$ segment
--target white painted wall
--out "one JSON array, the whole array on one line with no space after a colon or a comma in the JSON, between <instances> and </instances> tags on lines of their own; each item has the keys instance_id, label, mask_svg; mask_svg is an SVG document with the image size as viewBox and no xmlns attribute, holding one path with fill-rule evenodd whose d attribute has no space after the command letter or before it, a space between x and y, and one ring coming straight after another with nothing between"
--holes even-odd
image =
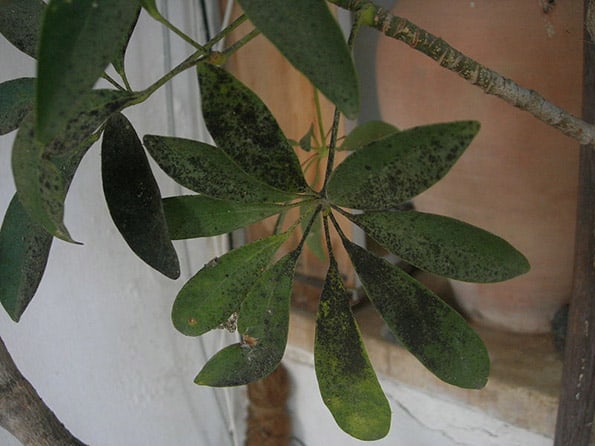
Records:
<instances>
[{"instance_id":1,"label":"white painted wall","mask_svg":"<svg viewBox=\"0 0 595 446\"><path fill-rule=\"evenodd\" d=\"M110 220L101 187L99 148L97 143L84 159L67 199L66 224L75 239L84 242L84 247L55 240L47 269L36 296L18 325L0 310L0 333L20 369L69 429L82 440L93 445L152 445L159 446L234 445L229 428L243 432L243 427L228 420L243 420L243 390L221 391L194 385L192 380L210 354L219 349L220 333L201 339L184 337L175 330L170 320L171 305L179 288L200 266L225 249L225 239L199 240L187 245L176 244L182 262L182 277L175 282L165 278L137 259L127 246ZM143 105L125 113L141 135L146 133L167 134L195 138L206 137L198 115L197 82L193 70L175 81L170 97L163 91ZM133 87L143 88L163 74L169 47L174 65L190 53L190 48L172 35L170 46L164 40L161 26L143 14L127 60ZM0 36L0 81L23 76L34 76L34 61L19 52ZM10 149L14 133L0 138L0 214L4 214L14 190L10 167ZM175 23L196 34L202 23L198 17L198 2L169 2L169 9ZM180 188L161 173L159 179L164 196L179 194ZM18 444L8 433L0 429L0 445ZM168 114L168 100L174 112Z\"/></svg>"}]
</instances>

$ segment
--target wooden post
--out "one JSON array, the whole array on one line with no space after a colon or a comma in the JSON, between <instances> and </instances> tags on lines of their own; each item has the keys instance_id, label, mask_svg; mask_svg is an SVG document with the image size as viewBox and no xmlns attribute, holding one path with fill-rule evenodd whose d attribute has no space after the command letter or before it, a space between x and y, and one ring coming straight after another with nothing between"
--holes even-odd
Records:
<instances>
[{"instance_id":1,"label":"wooden post","mask_svg":"<svg viewBox=\"0 0 595 446\"><path fill-rule=\"evenodd\" d=\"M595 146L581 146L575 264L573 295L571 300L565 351L564 365L554 446L585 446L589 445L592 432L595 409L595 227ZM595 42L591 36L589 19L594 11L595 1L585 0L586 25L584 34L583 119L591 123L595 122Z\"/></svg>"}]
</instances>

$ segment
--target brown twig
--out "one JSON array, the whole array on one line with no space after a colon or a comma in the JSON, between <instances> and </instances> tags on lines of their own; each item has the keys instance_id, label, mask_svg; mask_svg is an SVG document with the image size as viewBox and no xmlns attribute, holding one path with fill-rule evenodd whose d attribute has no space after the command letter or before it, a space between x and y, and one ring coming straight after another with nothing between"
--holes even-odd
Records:
<instances>
[{"instance_id":1,"label":"brown twig","mask_svg":"<svg viewBox=\"0 0 595 446\"><path fill-rule=\"evenodd\" d=\"M457 74L474 85L482 89L485 93L496 96L516 107L530 113L538 119L555 128L585 145L595 143L595 126L586 122L548 101L536 91L521 86L509 79L481 64L451 46L444 40L428 32L406 19L395 16L386 10L367 0L328 0L340 7L360 14L363 23L379 30L387 36L401 41L434 60L443 67Z\"/></svg>"},{"instance_id":2,"label":"brown twig","mask_svg":"<svg viewBox=\"0 0 595 446\"><path fill-rule=\"evenodd\" d=\"M25 446L84 446L84 444L74 437L64 426L42 400L32 386L18 370L3 341L0 338L0 425L10 432Z\"/></svg>"}]
</instances>

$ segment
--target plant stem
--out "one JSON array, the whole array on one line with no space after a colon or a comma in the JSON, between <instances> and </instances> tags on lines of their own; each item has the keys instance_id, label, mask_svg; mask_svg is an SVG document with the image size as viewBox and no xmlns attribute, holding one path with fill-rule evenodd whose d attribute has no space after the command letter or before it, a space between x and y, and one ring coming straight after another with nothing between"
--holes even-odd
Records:
<instances>
[{"instance_id":1,"label":"plant stem","mask_svg":"<svg viewBox=\"0 0 595 446\"><path fill-rule=\"evenodd\" d=\"M181 38L199 51L202 51L204 55L207 52L202 45L197 42L168 20L156 10L152 10L150 13L152 17Z\"/></svg>"},{"instance_id":2,"label":"plant stem","mask_svg":"<svg viewBox=\"0 0 595 446\"><path fill-rule=\"evenodd\" d=\"M205 54L201 51L197 51L183 61L155 82L150 86L140 93L140 102L144 101L152 94L162 86L177 75L188 69L193 67L201 60L205 58Z\"/></svg>"},{"instance_id":3,"label":"plant stem","mask_svg":"<svg viewBox=\"0 0 595 446\"><path fill-rule=\"evenodd\" d=\"M116 88L123 91L126 89L123 87L110 76L106 73L105 72L102 76L102 77Z\"/></svg>"},{"instance_id":4,"label":"plant stem","mask_svg":"<svg viewBox=\"0 0 595 446\"><path fill-rule=\"evenodd\" d=\"M335 152L338 135L339 124L340 120L340 114L339 109L335 108L331 130L331 134L328 149L329 147L327 163L323 186L321 192L321 196L326 197L327 187L334 164ZM361 23L360 13L356 12L356 17L353 23L348 39L347 44L350 51L353 49L354 42L358 34ZM317 113L319 108L319 104L317 104ZM324 136L320 135L323 139Z\"/></svg>"},{"instance_id":5,"label":"plant stem","mask_svg":"<svg viewBox=\"0 0 595 446\"><path fill-rule=\"evenodd\" d=\"M339 124L340 120L340 111L336 108L334 112L333 122L331 129L331 135L328 148L329 148L326 169L323 186L321 192L321 196L326 197L327 187L334 165L335 151L338 133Z\"/></svg>"},{"instance_id":6,"label":"plant stem","mask_svg":"<svg viewBox=\"0 0 595 446\"><path fill-rule=\"evenodd\" d=\"M227 57L228 57L235 52L241 48L249 42L254 38L260 34L260 30L254 29L253 30L229 47L221 52Z\"/></svg>"},{"instance_id":7,"label":"plant stem","mask_svg":"<svg viewBox=\"0 0 595 446\"><path fill-rule=\"evenodd\" d=\"M209 50L213 48L219 41L223 39L247 20L247 15L241 15L230 24L218 33L208 42L204 46L205 49Z\"/></svg>"},{"instance_id":8,"label":"plant stem","mask_svg":"<svg viewBox=\"0 0 595 446\"><path fill-rule=\"evenodd\" d=\"M326 144L326 133L324 129L324 125L321 110L321 108L318 89L314 88L314 99L316 115L320 140L316 142L320 145Z\"/></svg>"},{"instance_id":9,"label":"plant stem","mask_svg":"<svg viewBox=\"0 0 595 446\"><path fill-rule=\"evenodd\" d=\"M485 93L496 96L516 107L528 112L541 121L559 130L564 134L577 140L582 144L595 144L595 126L582 120L550 102L538 93L522 86L481 64L454 48L441 38L435 36L406 19L392 15L391 13L368 0L327 0L340 7L355 12L359 12L362 18L361 23L377 29L389 37L399 40L436 61L441 66L455 73L472 84L482 89Z\"/></svg>"}]
</instances>

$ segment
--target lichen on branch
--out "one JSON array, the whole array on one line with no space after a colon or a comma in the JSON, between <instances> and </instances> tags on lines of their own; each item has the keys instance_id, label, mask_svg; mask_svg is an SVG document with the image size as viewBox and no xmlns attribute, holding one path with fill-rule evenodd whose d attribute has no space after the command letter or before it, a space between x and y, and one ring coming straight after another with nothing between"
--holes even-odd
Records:
<instances>
[{"instance_id":1,"label":"lichen on branch","mask_svg":"<svg viewBox=\"0 0 595 446\"><path fill-rule=\"evenodd\" d=\"M362 12L361 17L364 24L377 29L387 36L401 41L434 60L441 66L455 73L472 84L482 89L485 93L496 96L516 107L530 113L543 122L557 129L564 134L586 145L595 143L595 126L588 123L550 102L537 92L519 85L512 80L483 65L454 48L442 39L421 28L407 19L397 16L367 0L328 0L333 4L356 13Z\"/></svg>"}]
</instances>

